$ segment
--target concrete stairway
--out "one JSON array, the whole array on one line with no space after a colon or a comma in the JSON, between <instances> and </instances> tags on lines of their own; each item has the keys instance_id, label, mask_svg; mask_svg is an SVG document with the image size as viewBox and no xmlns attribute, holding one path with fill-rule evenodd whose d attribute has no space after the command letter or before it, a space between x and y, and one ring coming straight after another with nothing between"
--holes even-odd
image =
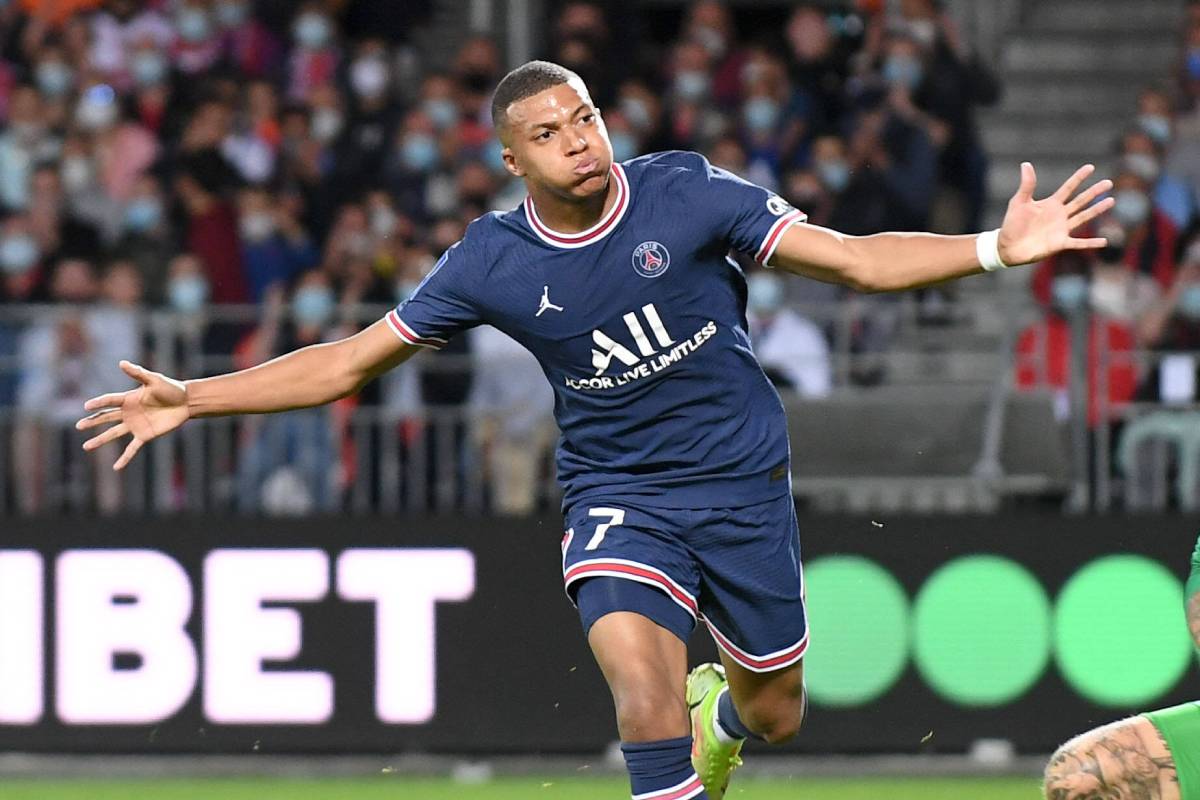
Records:
<instances>
[{"instance_id":1,"label":"concrete stairway","mask_svg":"<svg viewBox=\"0 0 1200 800\"><path fill-rule=\"evenodd\" d=\"M1031 4L1027 16L1007 38L999 67L1006 91L1000 105L981 114L985 143L991 156L989 220L997 224L1018 181L1020 160L1030 160L1037 166L1040 189L1056 186L1077 166L1090 161L1102 168L1109 166L1115 137L1133 122L1137 92L1146 86L1166 84L1178 52L1183 6L1181 0L1043 0Z\"/></svg>"}]
</instances>

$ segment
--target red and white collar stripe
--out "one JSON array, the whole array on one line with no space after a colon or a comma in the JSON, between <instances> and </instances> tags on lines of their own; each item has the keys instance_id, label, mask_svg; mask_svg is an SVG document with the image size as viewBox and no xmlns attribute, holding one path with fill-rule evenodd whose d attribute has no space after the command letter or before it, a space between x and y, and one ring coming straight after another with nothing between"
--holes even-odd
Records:
<instances>
[{"instance_id":1,"label":"red and white collar stripe","mask_svg":"<svg viewBox=\"0 0 1200 800\"><path fill-rule=\"evenodd\" d=\"M617 198L613 205L600 221L585 231L571 234L554 231L543 223L538 216L531 197L527 196L524 202L524 210L530 226L538 237L548 244L556 247L570 249L584 247L601 239L616 228L629 206L630 192L627 178L621 165L614 162L612 166L612 174L617 186Z\"/></svg>"}]
</instances>

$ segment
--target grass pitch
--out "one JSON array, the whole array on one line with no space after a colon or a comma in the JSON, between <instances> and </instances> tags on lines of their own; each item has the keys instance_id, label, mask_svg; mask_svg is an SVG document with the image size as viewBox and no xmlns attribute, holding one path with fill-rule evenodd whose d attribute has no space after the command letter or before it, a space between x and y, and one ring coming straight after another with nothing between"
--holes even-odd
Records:
<instances>
[{"instance_id":1,"label":"grass pitch","mask_svg":"<svg viewBox=\"0 0 1200 800\"><path fill-rule=\"evenodd\" d=\"M501 779L479 784L464 784L442 779L416 779L396 776L373 779L313 781L272 779L154 780L82 780L74 781L0 780L0 796L6 800L384 800L539 800L618 800L629 797L627 782L613 779ZM915 779L873 778L863 779L736 780L727 796L731 800L1008 800L1037 800L1042 796L1034 779Z\"/></svg>"}]
</instances>

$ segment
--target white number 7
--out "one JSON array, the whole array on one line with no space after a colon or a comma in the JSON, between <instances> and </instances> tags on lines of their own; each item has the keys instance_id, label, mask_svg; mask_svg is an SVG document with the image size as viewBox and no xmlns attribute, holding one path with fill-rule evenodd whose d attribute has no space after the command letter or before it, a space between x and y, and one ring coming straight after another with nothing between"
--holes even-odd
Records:
<instances>
[{"instance_id":1,"label":"white number 7","mask_svg":"<svg viewBox=\"0 0 1200 800\"><path fill-rule=\"evenodd\" d=\"M625 517L625 510L606 507L597 507L589 509L589 517L609 517L609 521L599 523L594 534L584 549L588 551L597 549L602 542L609 528L622 525Z\"/></svg>"}]
</instances>

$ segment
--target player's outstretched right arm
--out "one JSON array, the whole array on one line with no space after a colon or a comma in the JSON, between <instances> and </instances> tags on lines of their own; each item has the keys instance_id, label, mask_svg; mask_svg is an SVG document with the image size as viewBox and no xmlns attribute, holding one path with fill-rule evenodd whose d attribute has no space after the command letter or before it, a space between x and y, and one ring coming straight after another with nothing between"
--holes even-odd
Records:
<instances>
[{"instance_id":1,"label":"player's outstretched right arm","mask_svg":"<svg viewBox=\"0 0 1200 800\"><path fill-rule=\"evenodd\" d=\"M123 470L144 444L179 427L190 418L276 412L321 405L357 392L364 384L407 359L420 348L401 341L382 319L355 335L338 341L308 346L249 369L203 379L180 381L122 360L121 369L141 385L133 389L92 398L83 407L93 413L75 423L78 430L109 426L83 444L88 451L131 434L132 438L113 468Z\"/></svg>"}]
</instances>

